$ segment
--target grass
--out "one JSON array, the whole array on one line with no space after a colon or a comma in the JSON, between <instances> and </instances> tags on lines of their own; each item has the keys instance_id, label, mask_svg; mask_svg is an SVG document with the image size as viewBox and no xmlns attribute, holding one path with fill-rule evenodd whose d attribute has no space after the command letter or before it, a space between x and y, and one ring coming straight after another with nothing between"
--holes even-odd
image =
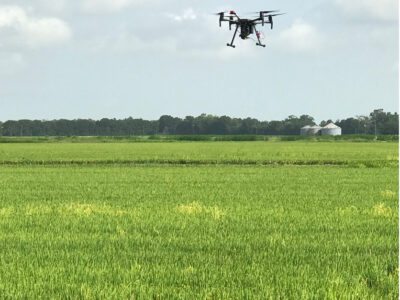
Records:
<instances>
[{"instance_id":1,"label":"grass","mask_svg":"<svg viewBox=\"0 0 400 300\"><path fill-rule=\"evenodd\" d=\"M283 142L294 142L298 141L317 142L383 142L399 142L399 135L376 135L354 134L352 135L330 136L302 136L298 135L282 136L247 135L162 135L140 136L46 136L16 137L0 136L0 144L9 143L118 143L161 142L179 142L183 141L196 142L207 142L240 141L260 141Z\"/></svg>"},{"instance_id":2,"label":"grass","mask_svg":"<svg viewBox=\"0 0 400 300\"><path fill-rule=\"evenodd\" d=\"M42 164L46 165L71 164L190 164L198 165L211 164L284 165L344 165L373 167L378 166L398 166L398 143L354 143L350 142L332 143L312 143L303 141L294 143L280 142L269 143L263 142L225 142L211 143L207 142L155 143L77 143L71 143L61 144L57 143L11 144L0 144L0 164Z\"/></svg>"},{"instance_id":3,"label":"grass","mask_svg":"<svg viewBox=\"0 0 400 300\"><path fill-rule=\"evenodd\" d=\"M203 143L115 144L0 144L0 298L109 299L297 299L325 298L399 299L398 183L398 152L396 143L287 143L239 142ZM345 161L345 165L241 165L245 161ZM124 160L135 162L138 158L155 162L145 165L119 164ZM204 163L196 165L176 165L180 159L197 160ZM51 163L66 161L94 162L86 165ZM362 168L360 161L372 164L373 168ZM159 165L160 160L170 161L174 164ZM27 161L45 163L29 165ZM392 164L373 164L378 161ZM213 160L221 164L210 164Z\"/></svg>"}]
</instances>

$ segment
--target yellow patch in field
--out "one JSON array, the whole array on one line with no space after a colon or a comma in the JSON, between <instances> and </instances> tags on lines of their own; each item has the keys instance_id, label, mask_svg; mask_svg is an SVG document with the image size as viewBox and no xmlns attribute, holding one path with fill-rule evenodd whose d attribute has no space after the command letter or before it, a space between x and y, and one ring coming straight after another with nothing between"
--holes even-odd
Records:
<instances>
[{"instance_id":1,"label":"yellow patch in field","mask_svg":"<svg viewBox=\"0 0 400 300\"><path fill-rule=\"evenodd\" d=\"M279 244L283 246L287 245L286 244L285 240L282 235L281 233L274 233L268 236L268 238L269 242L273 245Z\"/></svg>"},{"instance_id":2,"label":"yellow patch in field","mask_svg":"<svg viewBox=\"0 0 400 300\"><path fill-rule=\"evenodd\" d=\"M358 213L358 208L356 206L352 205L352 206L345 207L343 208L339 208L338 210L339 214L343 216L346 215L350 215Z\"/></svg>"},{"instance_id":3,"label":"yellow patch in field","mask_svg":"<svg viewBox=\"0 0 400 300\"><path fill-rule=\"evenodd\" d=\"M181 205L177 207L178 212L182 213L180 214L194 215L207 214L211 215L214 219L218 219L225 215L225 213L223 210L216 206L210 207L204 206L197 202L195 202L185 205Z\"/></svg>"},{"instance_id":4,"label":"yellow patch in field","mask_svg":"<svg viewBox=\"0 0 400 300\"><path fill-rule=\"evenodd\" d=\"M31 205L27 205L25 208L25 215L29 216L36 215L44 214L48 214L52 213L52 209L50 206L44 205L37 205L39 206Z\"/></svg>"},{"instance_id":5,"label":"yellow patch in field","mask_svg":"<svg viewBox=\"0 0 400 300\"><path fill-rule=\"evenodd\" d=\"M280 217L284 216L285 212L285 209L282 207L277 207L267 210L268 215L274 216L276 217Z\"/></svg>"},{"instance_id":6,"label":"yellow patch in field","mask_svg":"<svg viewBox=\"0 0 400 300\"><path fill-rule=\"evenodd\" d=\"M192 274L196 272L195 268L191 266L188 267L182 270L182 273L187 274Z\"/></svg>"},{"instance_id":7,"label":"yellow patch in field","mask_svg":"<svg viewBox=\"0 0 400 300\"><path fill-rule=\"evenodd\" d=\"M181 205L178 207L178 211L183 214L198 214L202 212L203 212L204 207L197 202L194 202L187 205Z\"/></svg>"},{"instance_id":8,"label":"yellow patch in field","mask_svg":"<svg viewBox=\"0 0 400 300\"><path fill-rule=\"evenodd\" d=\"M91 204L86 204L72 203L70 204L61 206L58 210L59 214L64 215L75 215L84 217L88 217L92 215L99 215L116 216L120 216L124 214L124 211L117 209L105 204L101 205Z\"/></svg>"},{"instance_id":9,"label":"yellow patch in field","mask_svg":"<svg viewBox=\"0 0 400 300\"><path fill-rule=\"evenodd\" d=\"M395 192L388 190L384 190L386 191L382 191L381 194L383 198L390 199L395 197L396 196L396 192Z\"/></svg>"},{"instance_id":10,"label":"yellow patch in field","mask_svg":"<svg viewBox=\"0 0 400 300\"><path fill-rule=\"evenodd\" d=\"M374 206L371 210L371 214L375 216L379 216L390 217L392 216L392 210L391 208L386 206L385 203L381 203L379 204Z\"/></svg>"},{"instance_id":11,"label":"yellow patch in field","mask_svg":"<svg viewBox=\"0 0 400 300\"><path fill-rule=\"evenodd\" d=\"M394 155L387 155L386 158L387 160L398 161L399 161L399 157Z\"/></svg>"},{"instance_id":12,"label":"yellow patch in field","mask_svg":"<svg viewBox=\"0 0 400 300\"><path fill-rule=\"evenodd\" d=\"M14 211L14 207L10 206L11 207L7 207L0 209L0 216L7 217L11 215Z\"/></svg>"},{"instance_id":13,"label":"yellow patch in field","mask_svg":"<svg viewBox=\"0 0 400 300\"><path fill-rule=\"evenodd\" d=\"M117 233L121 236L126 236L126 231L124 229L119 226L117 226Z\"/></svg>"}]
</instances>

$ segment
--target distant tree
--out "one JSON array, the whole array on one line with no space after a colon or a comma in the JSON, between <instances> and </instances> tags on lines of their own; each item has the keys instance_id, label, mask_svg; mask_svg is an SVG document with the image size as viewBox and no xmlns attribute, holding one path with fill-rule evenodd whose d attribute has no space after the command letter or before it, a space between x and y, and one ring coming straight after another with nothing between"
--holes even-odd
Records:
<instances>
[{"instance_id":1,"label":"distant tree","mask_svg":"<svg viewBox=\"0 0 400 300\"><path fill-rule=\"evenodd\" d=\"M120 120L104 118L98 121L87 119L66 120L64 119L47 121L43 120L25 120L0 122L0 135L7 136L67 136L78 135L82 136L95 135L99 136L128 135L179 134L216 134L220 135L233 134L293 135L298 135L302 127L308 125L315 125L314 118L308 115L302 115L298 117L292 115L281 121L261 121L251 118L231 118L227 116L218 116L202 114L198 117L186 116L184 120L167 115L161 116L159 120L148 120L128 118ZM334 122L342 128L343 134L399 134L399 115L395 113L388 113L381 110L375 110L367 116L359 116ZM333 121L328 120L320 123L321 127Z\"/></svg>"},{"instance_id":2,"label":"distant tree","mask_svg":"<svg viewBox=\"0 0 400 300\"><path fill-rule=\"evenodd\" d=\"M181 134L192 135L196 133L196 126L194 117L190 116L187 116L183 121L179 122L176 128L176 134Z\"/></svg>"},{"instance_id":3,"label":"distant tree","mask_svg":"<svg viewBox=\"0 0 400 300\"><path fill-rule=\"evenodd\" d=\"M269 122L268 130L267 134L270 135L278 135L283 134L283 131L284 125L282 121L273 121Z\"/></svg>"},{"instance_id":4,"label":"distant tree","mask_svg":"<svg viewBox=\"0 0 400 300\"><path fill-rule=\"evenodd\" d=\"M330 119L326 121L321 121L319 126L321 127L325 127L327 125L331 123L335 123Z\"/></svg>"},{"instance_id":5,"label":"distant tree","mask_svg":"<svg viewBox=\"0 0 400 300\"><path fill-rule=\"evenodd\" d=\"M299 119L300 123L301 126L303 127L309 125L316 125L315 121L313 117L308 115L301 115Z\"/></svg>"},{"instance_id":6,"label":"distant tree","mask_svg":"<svg viewBox=\"0 0 400 300\"><path fill-rule=\"evenodd\" d=\"M166 134L176 134L176 129L181 119L177 118L173 118L173 117L168 115L164 115L162 116L161 116L158 122L159 126L159 133Z\"/></svg>"},{"instance_id":7,"label":"distant tree","mask_svg":"<svg viewBox=\"0 0 400 300\"><path fill-rule=\"evenodd\" d=\"M371 134L389 134L395 132L399 133L398 132L398 128L399 120L397 113L393 114L384 112L383 109L378 109L370 113L370 130L372 130Z\"/></svg>"},{"instance_id":8,"label":"distant tree","mask_svg":"<svg viewBox=\"0 0 400 300\"><path fill-rule=\"evenodd\" d=\"M387 114L387 118L384 123L379 125L379 129L381 134L394 134L398 135L399 133L399 115L396 113L393 114L389 113Z\"/></svg>"},{"instance_id":9,"label":"distant tree","mask_svg":"<svg viewBox=\"0 0 400 300\"><path fill-rule=\"evenodd\" d=\"M315 125L314 118L310 116L306 115L303 115L299 118L293 115L292 115L283 121L283 126L282 133L280 134L291 135L297 135L300 133L300 129L305 126L308 125Z\"/></svg>"}]
</instances>

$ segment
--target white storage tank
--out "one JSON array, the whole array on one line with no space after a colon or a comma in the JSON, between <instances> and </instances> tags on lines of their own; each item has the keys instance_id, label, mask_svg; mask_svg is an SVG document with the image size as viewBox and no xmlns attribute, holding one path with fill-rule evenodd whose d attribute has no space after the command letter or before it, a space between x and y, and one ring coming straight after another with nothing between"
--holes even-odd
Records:
<instances>
[{"instance_id":1,"label":"white storage tank","mask_svg":"<svg viewBox=\"0 0 400 300\"><path fill-rule=\"evenodd\" d=\"M332 123L329 124L325 126L325 127L321 129L321 135L325 135L335 136L342 135L342 129L336 125Z\"/></svg>"},{"instance_id":2,"label":"white storage tank","mask_svg":"<svg viewBox=\"0 0 400 300\"><path fill-rule=\"evenodd\" d=\"M309 134L309 129L310 131L311 126L308 125L303 127L300 129L300 135L304 136Z\"/></svg>"},{"instance_id":3,"label":"white storage tank","mask_svg":"<svg viewBox=\"0 0 400 300\"><path fill-rule=\"evenodd\" d=\"M314 135L312 136L319 135L322 128L322 127L315 125L313 126L312 126L309 128L308 135Z\"/></svg>"}]
</instances>

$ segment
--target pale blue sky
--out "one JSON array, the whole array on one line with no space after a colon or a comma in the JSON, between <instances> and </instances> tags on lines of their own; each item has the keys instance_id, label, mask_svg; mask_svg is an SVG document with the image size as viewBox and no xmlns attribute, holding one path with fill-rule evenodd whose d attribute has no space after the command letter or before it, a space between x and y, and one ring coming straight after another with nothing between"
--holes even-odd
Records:
<instances>
[{"instance_id":1,"label":"pale blue sky","mask_svg":"<svg viewBox=\"0 0 400 300\"><path fill-rule=\"evenodd\" d=\"M337 119L368 113L378 107L392 112L398 111L398 5L396 0L355 0L275 1L235 1L220 2L203 0L0 0L0 120L18 119L101 118L123 118L131 116L135 118L156 119L165 114L181 117L203 113L236 117L253 117L263 120L282 119L290 115L310 114L319 121L328 118ZM233 33L228 30L226 24L222 28L218 28L218 18L210 13L235 9L239 14L259 10L279 9L287 14L276 19L275 29L261 28L265 35L266 48L255 47L253 40L238 41L236 50L226 47Z\"/></svg>"}]
</instances>

